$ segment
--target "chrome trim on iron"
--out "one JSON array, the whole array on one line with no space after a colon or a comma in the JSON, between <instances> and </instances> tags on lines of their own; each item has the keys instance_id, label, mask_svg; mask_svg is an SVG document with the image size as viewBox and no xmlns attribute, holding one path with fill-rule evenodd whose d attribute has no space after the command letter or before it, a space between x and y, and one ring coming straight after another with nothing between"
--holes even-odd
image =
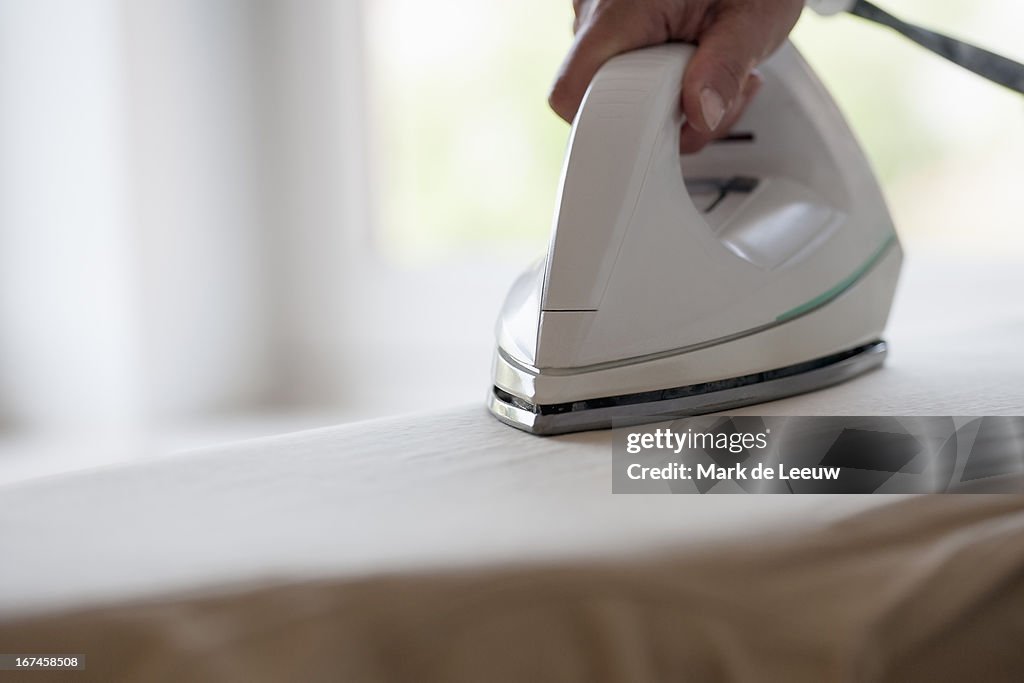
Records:
<instances>
[{"instance_id":1,"label":"chrome trim on iron","mask_svg":"<svg viewBox=\"0 0 1024 683\"><path fill-rule=\"evenodd\" d=\"M549 435L654 422L721 411L783 398L816 390L836 384L881 366L888 352L887 342L880 340L822 358L764 372L695 385L665 388L653 391L549 405L536 405L496 386L492 388L488 401L489 410L501 421L519 429L538 435Z\"/></svg>"}]
</instances>

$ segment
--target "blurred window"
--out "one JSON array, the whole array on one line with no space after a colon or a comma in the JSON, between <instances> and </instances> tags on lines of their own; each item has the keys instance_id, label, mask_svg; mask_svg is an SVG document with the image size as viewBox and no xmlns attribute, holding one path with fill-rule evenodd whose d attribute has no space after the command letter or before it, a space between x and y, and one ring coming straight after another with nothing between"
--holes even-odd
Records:
<instances>
[{"instance_id":1,"label":"blurred window","mask_svg":"<svg viewBox=\"0 0 1024 683\"><path fill-rule=\"evenodd\" d=\"M375 0L366 3L371 133L371 160L379 246L386 255L404 262L425 262L460 251L518 242L543 244L549 231L555 191L569 127L548 110L546 100L548 86L571 39L572 3L559 0L519 0L515 2L479 2L475 0Z\"/></svg>"},{"instance_id":2,"label":"blurred window","mask_svg":"<svg viewBox=\"0 0 1024 683\"><path fill-rule=\"evenodd\" d=\"M383 255L403 263L430 262L456 253L524 243L542 246L548 233L568 127L546 108L546 90L572 37L570 0L532 0L486 3L473 0L375 0L366 3L374 201L376 209L376 242ZM1024 237L1015 203L1016 170L1024 152L1024 126L1019 97L941 60L894 33L847 16L827 19L806 12L793 37L832 91L872 159L904 239L991 253L994 241L1024 253ZM1018 28L1024 21L1024 3L1008 0L979 3L937 3L926 0L892 0L885 6L910 20L942 30L1024 61Z\"/></svg>"}]
</instances>

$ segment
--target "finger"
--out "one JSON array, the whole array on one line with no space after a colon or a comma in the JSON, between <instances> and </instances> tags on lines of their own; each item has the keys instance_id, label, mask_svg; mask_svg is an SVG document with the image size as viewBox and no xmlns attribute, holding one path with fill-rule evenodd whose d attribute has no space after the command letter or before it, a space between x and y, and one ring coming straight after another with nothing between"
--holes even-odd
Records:
<instances>
[{"instance_id":1,"label":"finger","mask_svg":"<svg viewBox=\"0 0 1024 683\"><path fill-rule=\"evenodd\" d=\"M636 22L636 12L631 12L628 4L614 4L601 11L595 11L588 22L582 24L552 86L548 100L551 107L561 118L571 122L575 116L590 82L603 64L612 57L644 44L643 36Z\"/></svg>"},{"instance_id":2,"label":"finger","mask_svg":"<svg viewBox=\"0 0 1024 683\"><path fill-rule=\"evenodd\" d=\"M694 154L702 150L711 140L726 135L741 117L763 84L763 78L760 73L755 70L746 79L736 103L731 109L729 113L714 132L701 131L688 123L684 124L680 139L680 154Z\"/></svg>"},{"instance_id":3,"label":"finger","mask_svg":"<svg viewBox=\"0 0 1024 683\"><path fill-rule=\"evenodd\" d=\"M744 11L735 8L723 10L699 37L698 46L684 76L683 91L683 108L689 122L700 131L710 133L722 128L740 98L742 89L751 70L783 41L799 15L799 3L780 4L770 12Z\"/></svg>"},{"instance_id":4,"label":"finger","mask_svg":"<svg viewBox=\"0 0 1024 683\"><path fill-rule=\"evenodd\" d=\"M741 95L737 103L731 109L715 132L715 138L726 136L742 117L751 102L763 85L764 79L762 74L755 68L748 76L742 88Z\"/></svg>"},{"instance_id":5,"label":"finger","mask_svg":"<svg viewBox=\"0 0 1024 683\"><path fill-rule=\"evenodd\" d=\"M739 99L743 85L756 62L760 50L754 43L759 40L757 32L747 19L735 14L715 22L702 36L684 75L682 99L684 112L689 125L709 138L720 126L731 108Z\"/></svg>"}]
</instances>

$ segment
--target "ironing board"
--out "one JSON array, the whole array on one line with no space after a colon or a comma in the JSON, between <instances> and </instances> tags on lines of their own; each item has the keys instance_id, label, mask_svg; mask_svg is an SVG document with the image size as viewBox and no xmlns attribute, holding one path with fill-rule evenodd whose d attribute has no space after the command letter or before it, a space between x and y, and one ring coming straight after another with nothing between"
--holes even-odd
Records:
<instances>
[{"instance_id":1,"label":"ironing board","mask_svg":"<svg viewBox=\"0 0 1024 683\"><path fill-rule=\"evenodd\" d=\"M665 552L683 553L721 546L739 547L760 539L816 533L869 508L899 503L895 496L611 496L611 446L607 431L540 439L500 425L476 402L457 409L352 424L205 449L158 460L56 476L4 487L0 492L0 638L28 632L21 624L50 624L61 615L92 607L144 605L156 600L229 595L248 588L313 579L330 581L495 567L524 569L564 562L638 561ZM886 368L841 386L732 413L783 415L844 414L1018 415L1024 404L1024 311L1019 297L1024 275L1014 264L915 263L912 258L898 296L890 337L893 352Z\"/></svg>"}]
</instances>

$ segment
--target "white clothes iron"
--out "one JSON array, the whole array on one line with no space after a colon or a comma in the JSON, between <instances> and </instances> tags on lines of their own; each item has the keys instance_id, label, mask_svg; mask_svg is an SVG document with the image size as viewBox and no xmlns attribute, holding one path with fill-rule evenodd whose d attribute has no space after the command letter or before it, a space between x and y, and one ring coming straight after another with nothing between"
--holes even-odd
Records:
<instances>
[{"instance_id":1,"label":"white clothes iron","mask_svg":"<svg viewBox=\"0 0 1024 683\"><path fill-rule=\"evenodd\" d=\"M792 45L786 44L761 66L765 84L731 134L692 156L679 156L680 82L693 46L669 43L612 58L596 75L572 126L548 253L514 283L499 316L490 409L503 422L535 434L552 434L655 421L722 410L806 392L843 381L882 365L888 348L882 338L900 270L902 251L882 195L869 164L830 95Z\"/></svg>"}]
</instances>

